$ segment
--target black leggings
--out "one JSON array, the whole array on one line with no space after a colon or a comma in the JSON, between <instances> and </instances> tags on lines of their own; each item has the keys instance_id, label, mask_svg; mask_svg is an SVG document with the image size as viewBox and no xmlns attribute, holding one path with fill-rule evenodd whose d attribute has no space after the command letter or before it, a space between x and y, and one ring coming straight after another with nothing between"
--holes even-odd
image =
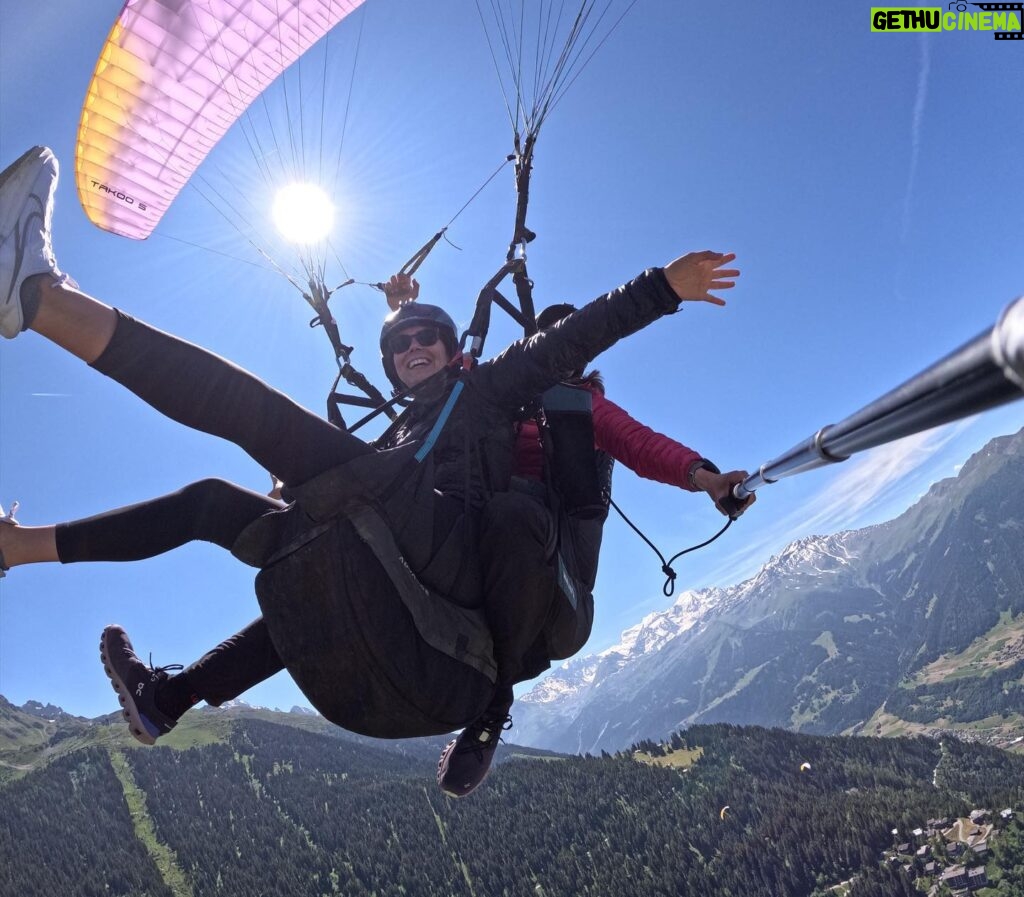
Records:
<instances>
[{"instance_id":1,"label":"black leggings","mask_svg":"<svg viewBox=\"0 0 1024 897\"><path fill-rule=\"evenodd\" d=\"M56 535L58 557L63 564L84 561L135 561L166 552L194 540L208 541L229 550L242 530L257 517L282 506L278 501L223 480L207 479L193 483L178 491L162 497L84 519L58 525ZM258 618L242 630L224 641L187 668L183 691L216 706L234 698L283 669L284 665L274 647L263 619Z\"/></svg>"},{"instance_id":2,"label":"black leggings","mask_svg":"<svg viewBox=\"0 0 1024 897\"><path fill-rule=\"evenodd\" d=\"M481 517L480 544L485 573L484 610L494 638L495 657L499 660L499 685L509 687L546 669L550 652L541 633L543 623L554 613L552 602L558 600L553 566L544 562L545 548L551 538L552 518L541 502L532 496L516 493L499 493L486 506ZM282 507L279 502L220 479L206 479L159 498L57 526L58 557L63 564L85 561L135 561L163 553L194 540L208 541L229 550L242 530L259 515ZM236 697L285 668L261 617L187 667L187 691L215 706Z\"/></svg>"},{"instance_id":3,"label":"black leggings","mask_svg":"<svg viewBox=\"0 0 1024 897\"><path fill-rule=\"evenodd\" d=\"M373 451L365 442L337 428L246 371L215 354L118 312L118 322L110 344L92 366L130 390L164 415L188 427L226 439L242 448L260 465L290 485L298 485L331 468Z\"/></svg>"},{"instance_id":4,"label":"black leggings","mask_svg":"<svg viewBox=\"0 0 1024 897\"><path fill-rule=\"evenodd\" d=\"M111 344L92 366L123 385L165 415L189 427L230 440L288 485L298 485L333 467L375 450L362 441L340 430L240 368L214 354L120 314ZM57 527L58 554L62 562L93 560L133 560L162 553L196 538L230 549L242 529L259 516L281 506L265 496L219 480L203 480L162 498ZM534 675L547 665L544 656L525 658L552 611L555 578L544 557L550 525L546 511L531 497L507 496L491 505L482 522L481 549L490 571L484 590L485 612L495 634L495 650L502 687ZM284 668L262 619L258 619L184 670L192 694L214 705L229 700Z\"/></svg>"},{"instance_id":5,"label":"black leggings","mask_svg":"<svg viewBox=\"0 0 1024 897\"><path fill-rule=\"evenodd\" d=\"M174 337L118 312L118 322L109 346L91 366L129 389L164 415L187 426L229 440L286 483L297 485L331 468L373 451L369 445L337 428L247 372L211 352ZM159 554L198 538L229 549L240 532L254 519L281 505L265 496L219 480L203 480L162 498L57 527L57 550L61 562L134 560ZM284 668L262 619L258 619L184 670L189 684L196 696L215 706L233 698Z\"/></svg>"},{"instance_id":6,"label":"black leggings","mask_svg":"<svg viewBox=\"0 0 1024 897\"><path fill-rule=\"evenodd\" d=\"M193 483L174 493L81 520L60 524L55 528L58 559L63 563L87 561L133 561L155 556L195 540L207 541L230 550L241 531L263 513L282 507L281 503L261 494L220 479L207 479Z\"/></svg>"}]
</instances>

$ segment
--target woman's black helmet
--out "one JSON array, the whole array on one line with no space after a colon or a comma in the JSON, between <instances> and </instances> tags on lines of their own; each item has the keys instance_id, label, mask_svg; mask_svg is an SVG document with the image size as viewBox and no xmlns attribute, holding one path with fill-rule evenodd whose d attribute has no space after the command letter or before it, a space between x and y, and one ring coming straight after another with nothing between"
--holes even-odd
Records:
<instances>
[{"instance_id":1,"label":"woman's black helmet","mask_svg":"<svg viewBox=\"0 0 1024 897\"><path fill-rule=\"evenodd\" d=\"M536 320L538 328L541 332L547 329L577 310L575 305L567 303L561 303L549 306L538 314Z\"/></svg>"},{"instance_id":2,"label":"woman's black helmet","mask_svg":"<svg viewBox=\"0 0 1024 897\"><path fill-rule=\"evenodd\" d=\"M415 301L411 301L404 304L386 317L381 330L379 343L383 368L389 380L398 389L405 388L394 367L393 355L388 346L388 339L391 333L410 325L420 324L436 326L450 357L454 357L458 350L458 337L455 322L441 307Z\"/></svg>"}]
</instances>

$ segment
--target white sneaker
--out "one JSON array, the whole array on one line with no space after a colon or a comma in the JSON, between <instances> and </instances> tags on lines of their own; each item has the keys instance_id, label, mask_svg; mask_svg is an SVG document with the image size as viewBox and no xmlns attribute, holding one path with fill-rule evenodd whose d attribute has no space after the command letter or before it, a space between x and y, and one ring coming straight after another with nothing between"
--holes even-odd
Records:
<instances>
[{"instance_id":1,"label":"white sneaker","mask_svg":"<svg viewBox=\"0 0 1024 897\"><path fill-rule=\"evenodd\" d=\"M17 526L18 522L14 516L18 509L19 503L15 500L11 505L9 513L5 513L2 505L0 505L0 524L4 524ZM0 579L4 578L5 574L8 569L4 560L2 552L0 552Z\"/></svg>"},{"instance_id":2,"label":"white sneaker","mask_svg":"<svg viewBox=\"0 0 1024 897\"><path fill-rule=\"evenodd\" d=\"M12 340L20 333L25 323L20 293L21 287L27 277L44 273L60 276L52 248L50 231L53 209L53 198L59 177L58 162L50 149L38 146L32 148L0 174L0 335Z\"/></svg>"}]
</instances>

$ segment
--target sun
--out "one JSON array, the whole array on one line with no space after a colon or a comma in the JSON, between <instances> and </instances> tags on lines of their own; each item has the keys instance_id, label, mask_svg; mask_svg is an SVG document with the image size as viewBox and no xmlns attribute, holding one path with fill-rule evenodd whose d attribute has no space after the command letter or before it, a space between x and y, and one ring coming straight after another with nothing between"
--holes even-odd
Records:
<instances>
[{"instance_id":1,"label":"sun","mask_svg":"<svg viewBox=\"0 0 1024 897\"><path fill-rule=\"evenodd\" d=\"M275 196L272 211L272 215L275 226L284 239L294 243L307 244L320 242L326 238L332 229L334 217L334 208L325 192L317 186L309 183L292 183L280 189Z\"/></svg>"}]
</instances>

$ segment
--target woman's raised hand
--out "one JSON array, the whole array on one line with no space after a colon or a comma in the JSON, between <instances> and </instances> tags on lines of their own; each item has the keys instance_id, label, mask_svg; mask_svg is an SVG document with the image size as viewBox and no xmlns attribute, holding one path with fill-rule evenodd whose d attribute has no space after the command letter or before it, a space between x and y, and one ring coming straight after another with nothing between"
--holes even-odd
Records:
<instances>
[{"instance_id":1,"label":"woman's raised hand","mask_svg":"<svg viewBox=\"0 0 1024 897\"><path fill-rule=\"evenodd\" d=\"M419 283L408 274L394 274L383 287L389 308L394 312L407 302L417 300L419 293Z\"/></svg>"},{"instance_id":2,"label":"woman's raised hand","mask_svg":"<svg viewBox=\"0 0 1024 897\"><path fill-rule=\"evenodd\" d=\"M724 300L710 293L714 290L731 289L740 273L739 269L722 267L733 261L736 257L734 253L720 253L707 250L687 254L674 260L663 269L670 285L681 301L702 301L721 306L726 304Z\"/></svg>"}]
</instances>

